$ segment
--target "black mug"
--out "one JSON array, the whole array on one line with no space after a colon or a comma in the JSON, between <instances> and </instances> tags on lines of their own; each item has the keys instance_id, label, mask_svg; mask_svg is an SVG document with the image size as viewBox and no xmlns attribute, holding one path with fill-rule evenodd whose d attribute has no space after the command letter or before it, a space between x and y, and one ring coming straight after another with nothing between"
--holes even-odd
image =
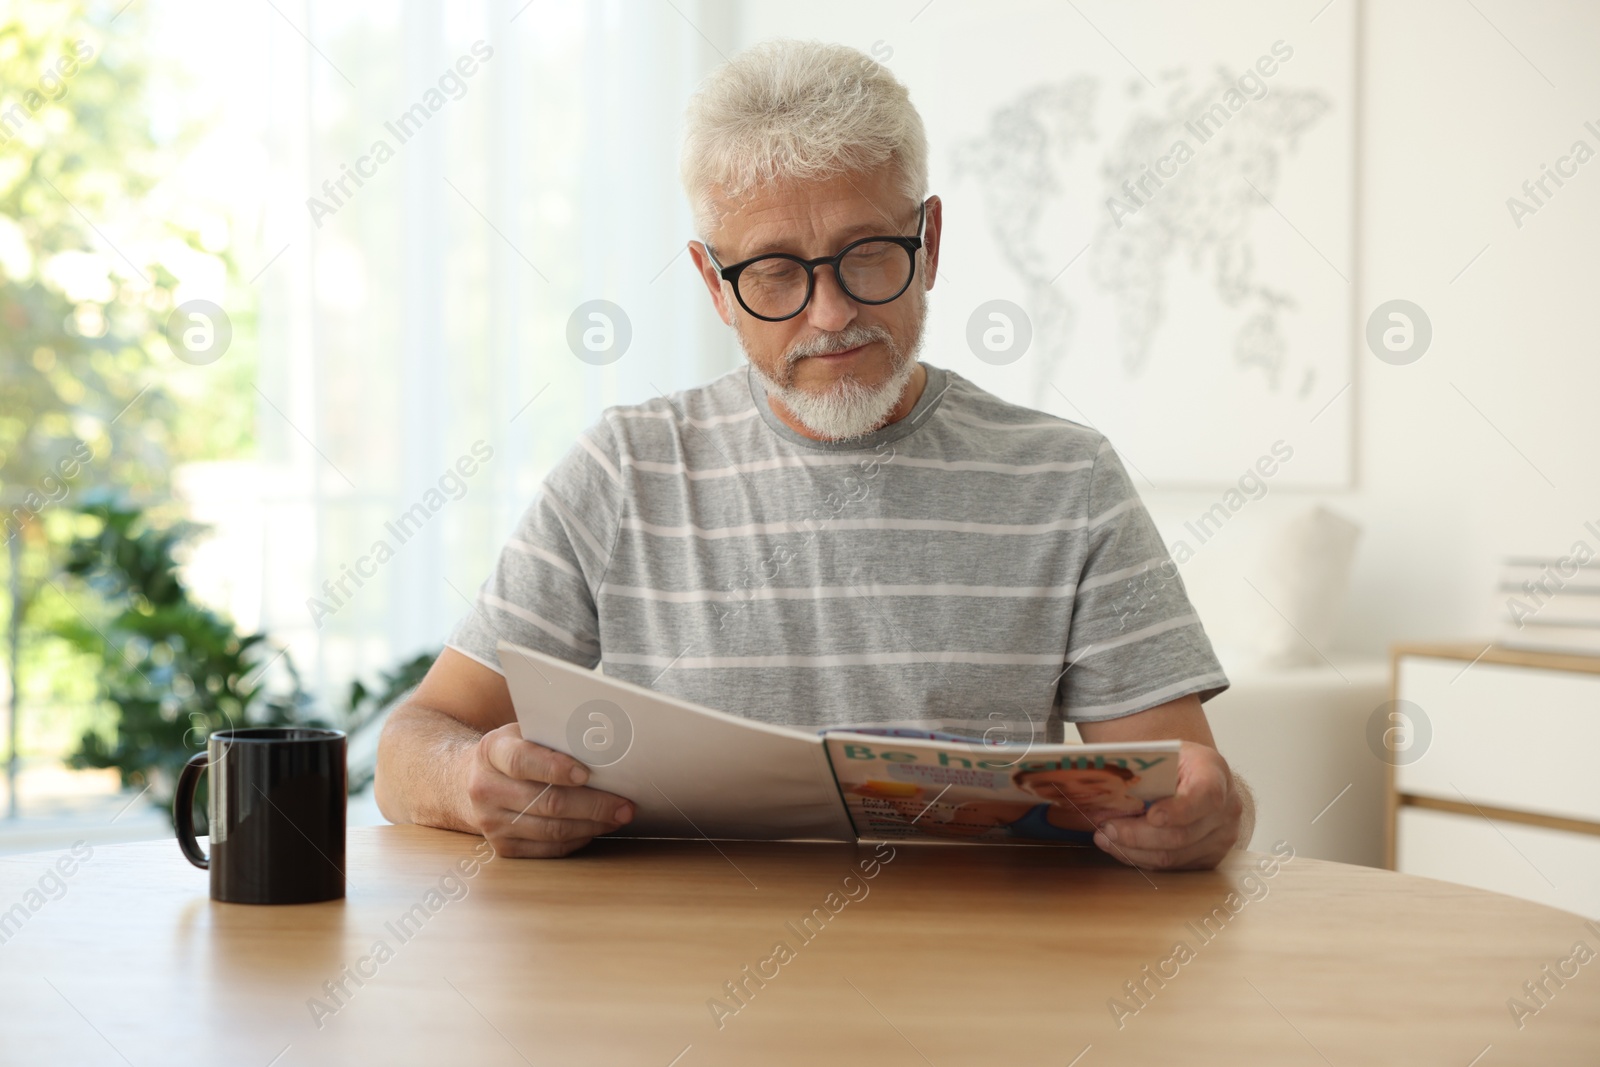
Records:
<instances>
[{"instance_id":1,"label":"black mug","mask_svg":"<svg viewBox=\"0 0 1600 1067\"><path fill-rule=\"evenodd\" d=\"M291 904L343 899L347 792L346 735L336 730L290 727L225 729L210 734L207 751L192 756L180 774L174 803L177 841L187 859L210 874L210 898L219 901L254 904ZM194 834L193 803L199 776L210 767L209 809L210 855L202 852Z\"/></svg>"}]
</instances>

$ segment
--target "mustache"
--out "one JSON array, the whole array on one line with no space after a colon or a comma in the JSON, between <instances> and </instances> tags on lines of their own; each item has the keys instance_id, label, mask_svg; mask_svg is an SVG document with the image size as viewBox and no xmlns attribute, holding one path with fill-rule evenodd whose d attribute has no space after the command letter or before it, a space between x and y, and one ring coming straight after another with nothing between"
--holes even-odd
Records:
<instances>
[{"instance_id":1,"label":"mustache","mask_svg":"<svg viewBox=\"0 0 1600 1067\"><path fill-rule=\"evenodd\" d=\"M818 335L796 343L785 356L786 362L790 364L811 356L826 355L845 351L871 343L884 343L893 346L893 337L883 326L858 324L836 333Z\"/></svg>"}]
</instances>

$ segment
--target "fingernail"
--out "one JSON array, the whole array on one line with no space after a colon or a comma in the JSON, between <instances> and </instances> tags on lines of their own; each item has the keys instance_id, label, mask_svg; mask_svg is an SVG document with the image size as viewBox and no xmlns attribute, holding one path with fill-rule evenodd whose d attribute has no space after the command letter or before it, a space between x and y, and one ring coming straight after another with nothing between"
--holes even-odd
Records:
<instances>
[{"instance_id":1,"label":"fingernail","mask_svg":"<svg viewBox=\"0 0 1600 1067\"><path fill-rule=\"evenodd\" d=\"M574 766L570 772L569 776L572 783L576 785L583 785L588 779L588 773L586 769L581 766Z\"/></svg>"},{"instance_id":2,"label":"fingernail","mask_svg":"<svg viewBox=\"0 0 1600 1067\"><path fill-rule=\"evenodd\" d=\"M1108 841L1113 841L1117 839L1117 834L1116 827L1112 824L1107 823L1101 829L1101 833L1106 837Z\"/></svg>"},{"instance_id":3,"label":"fingernail","mask_svg":"<svg viewBox=\"0 0 1600 1067\"><path fill-rule=\"evenodd\" d=\"M1094 839L1095 842L1099 847L1106 848L1110 843L1104 832L1096 832Z\"/></svg>"},{"instance_id":4,"label":"fingernail","mask_svg":"<svg viewBox=\"0 0 1600 1067\"><path fill-rule=\"evenodd\" d=\"M624 824L630 822L634 814L634 810L631 804L625 804L616 809L614 817L614 821Z\"/></svg>"}]
</instances>

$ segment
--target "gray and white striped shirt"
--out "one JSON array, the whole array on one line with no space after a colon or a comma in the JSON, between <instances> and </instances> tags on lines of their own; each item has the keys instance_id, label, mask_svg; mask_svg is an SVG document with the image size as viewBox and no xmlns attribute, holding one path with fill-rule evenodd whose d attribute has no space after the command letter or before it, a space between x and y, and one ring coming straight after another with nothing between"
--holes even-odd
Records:
<instances>
[{"instance_id":1,"label":"gray and white striped shirt","mask_svg":"<svg viewBox=\"0 0 1600 1067\"><path fill-rule=\"evenodd\" d=\"M497 671L496 639L505 639L692 702L766 722L808 727L900 719L1103 720L1131 714L1193 692L1206 700L1229 685L1169 555L1110 443L1094 429L1003 401L952 371L926 364L926 388L910 415L866 437L843 443L808 440L773 415L764 391L743 366L707 384L637 405L609 407L549 473L449 645Z\"/></svg>"}]
</instances>

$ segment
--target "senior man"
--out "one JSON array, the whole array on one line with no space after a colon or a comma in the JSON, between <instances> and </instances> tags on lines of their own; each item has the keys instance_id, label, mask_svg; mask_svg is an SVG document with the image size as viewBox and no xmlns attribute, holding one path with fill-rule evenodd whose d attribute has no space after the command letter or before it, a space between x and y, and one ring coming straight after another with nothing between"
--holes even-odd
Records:
<instances>
[{"instance_id":1,"label":"senior man","mask_svg":"<svg viewBox=\"0 0 1600 1067\"><path fill-rule=\"evenodd\" d=\"M505 856L563 856L632 819L630 800L586 787L587 771L577 760L521 739L495 645L502 638L698 703L760 720L806 727L908 718L1073 723L1087 742L1183 739L1177 792L1140 815L1101 821L1095 842L1124 863L1153 868L1212 868L1252 831L1250 795L1216 750L1201 704L1228 683L1160 538L1109 441L1093 429L1000 400L951 370L919 361L929 296L939 271L942 202L927 193L927 139L905 87L867 55L840 45L784 41L755 46L715 72L689 105L681 171L701 238L687 247L721 319L734 329L749 363L698 388L605 412L550 473L446 648L413 696L389 718L380 745L376 796L386 817L483 834Z\"/></svg>"}]
</instances>

